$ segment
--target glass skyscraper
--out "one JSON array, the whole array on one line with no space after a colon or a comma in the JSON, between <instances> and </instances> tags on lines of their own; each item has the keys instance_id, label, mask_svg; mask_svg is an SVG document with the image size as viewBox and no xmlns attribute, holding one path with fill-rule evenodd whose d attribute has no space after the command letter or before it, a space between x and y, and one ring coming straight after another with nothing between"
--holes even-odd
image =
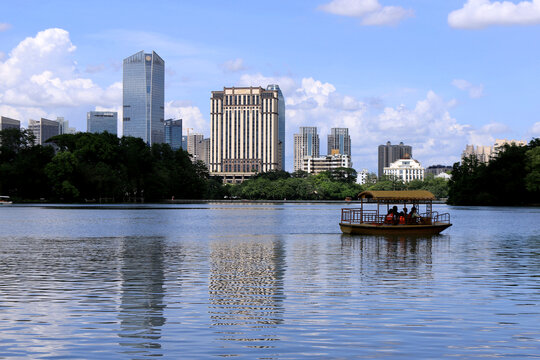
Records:
<instances>
[{"instance_id":1,"label":"glass skyscraper","mask_svg":"<svg viewBox=\"0 0 540 360\"><path fill-rule=\"evenodd\" d=\"M169 144L173 150L177 150L182 148L182 119L177 120L169 119L165 121L164 125L165 137L165 143Z\"/></svg>"},{"instance_id":2,"label":"glass skyscraper","mask_svg":"<svg viewBox=\"0 0 540 360\"><path fill-rule=\"evenodd\" d=\"M148 145L164 142L164 74L165 68L163 59L156 52L148 53L141 51L123 60L123 135L142 138Z\"/></svg>"},{"instance_id":3,"label":"glass skyscraper","mask_svg":"<svg viewBox=\"0 0 540 360\"><path fill-rule=\"evenodd\" d=\"M87 132L92 133L101 133L105 131L111 134L117 134L117 112L103 111L91 111L87 113Z\"/></svg>"},{"instance_id":4,"label":"glass skyscraper","mask_svg":"<svg viewBox=\"0 0 540 360\"><path fill-rule=\"evenodd\" d=\"M351 140L348 132L348 128L331 128L331 132L328 136L328 140L327 155L333 155L337 153L351 157Z\"/></svg>"},{"instance_id":5,"label":"glass skyscraper","mask_svg":"<svg viewBox=\"0 0 540 360\"><path fill-rule=\"evenodd\" d=\"M294 134L294 171L303 170L303 161L304 157L308 156L316 158L319 157L320 152L319 149L319 138L316 127L300 127L300 134Z\"/></svg>"}]
</instances>

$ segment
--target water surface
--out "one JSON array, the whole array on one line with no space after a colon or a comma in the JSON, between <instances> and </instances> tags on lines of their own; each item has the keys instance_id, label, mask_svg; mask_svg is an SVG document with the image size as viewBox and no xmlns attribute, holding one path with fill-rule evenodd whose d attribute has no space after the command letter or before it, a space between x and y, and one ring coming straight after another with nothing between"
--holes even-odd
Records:
<instances>
[{"instance_id":1,"label":"water surface","mask_svg":"<svg viewBox=\"0 0 540 360\"><path fill-rule=\"evenodd\" d=\"M396 238L342 235L338 226L341 204L206 204L122 206L16 206L0 208L0 358L76 358L133 359L160 356L167 358L218 358L222 357L276 359L327 358L389 359L509 357L519 359L540 357L540 208L493 208L436 206L436 210L451 213L454 225L439 236L428 238Z\"/></svg>"}]
</instances>

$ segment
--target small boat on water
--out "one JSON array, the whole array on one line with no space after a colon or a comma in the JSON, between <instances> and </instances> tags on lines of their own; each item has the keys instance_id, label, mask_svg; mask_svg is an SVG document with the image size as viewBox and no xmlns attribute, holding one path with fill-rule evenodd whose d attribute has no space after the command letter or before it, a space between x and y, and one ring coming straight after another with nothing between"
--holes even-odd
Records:
<instances>
[{"instance_id":1,"label":"small boat on water","mask_svg":"<svg viewBox=\"0 0 540 360\"><path fill-rule=\"evenodd\" d=\"M379 235L433 235L438 234L452 225L450 221L450 214L433 211L432 204L435 197L431 192L424 190L415 190L411 191L365 191L359 194L360 208L342 208L341 215L340 228L343 233L350 234ZM402 206L410 211L396 222L392 209L397 210L397 206ZM369 204L373 204L375 208L368 209ZM419 208L422 204L424 212ZM411 215L413 207L416 211Z\"/></svg>"},{"instance_id":2,"label":"small boat on water","mask_svg":"<svg viewBox=\"0 0 540 360\"><path fill-rule=\"evenodd\" d=\"M12 202L9 196L0 196L0 206L7 205L11 205L12 203Z\"/></svg>"}]
</instances>

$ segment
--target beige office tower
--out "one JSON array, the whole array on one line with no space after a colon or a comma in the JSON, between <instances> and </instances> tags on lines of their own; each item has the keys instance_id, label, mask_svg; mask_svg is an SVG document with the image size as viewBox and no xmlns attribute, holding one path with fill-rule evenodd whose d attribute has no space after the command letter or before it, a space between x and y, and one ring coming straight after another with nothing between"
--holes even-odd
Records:
<instances>
[{"instance_id":1,"label":"beige office tower","mask_svg":"<svg viewBox=\"0 0 540 360\"><path fill-rule=\"evenodd\" d=\"M210 160L209 169L211 175L222 177L225 183L239 183L259 172L267 172L273 170L284 170L285 138L285 106L283 96L278 85L268 85L267 89L260 87L225 88L221 91L213 91L211 99L211 127Z\"/></svg>"}]
</instances>

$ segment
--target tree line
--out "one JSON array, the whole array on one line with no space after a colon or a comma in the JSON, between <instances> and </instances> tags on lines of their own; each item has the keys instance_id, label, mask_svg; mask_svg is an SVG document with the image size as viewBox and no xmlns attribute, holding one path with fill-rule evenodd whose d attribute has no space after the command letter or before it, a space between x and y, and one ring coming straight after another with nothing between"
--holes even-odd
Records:
<instances>
[{"instance_id":1,"label":"tree line","mask_svg":"<svg viewBox=\"0 0 540 360\"><path fill-rule=\"evenodd\" d=\"M211 177L203 162L193 162L189 154L182 149L174 151L166 144L154 144L148 147L141 138L121 137L107 133L83 133L58 135L48 140L48 146L34 145L35 136L28 130L10 129L0 131L0 194L9 196L18 201L37 201L41 200L71 202L112 202L161 201L165 199L213 199L234 198L256 200L343 200L347 198L355 199L360 192L366 190L389 190L428 189L439 198L445 198L448 193L447 181L428 175L424 181L416 180L406 184L395 177L382 177L378 180L374 173L369 175L365 185L356 184L357 172L349 168L339 168L314 175L301 171L291 173L284 171L273 171L258 174L240 184L222 184L220 179Z\"/></svg>"},{"instance_id":2,"label":"tree line","mask_svg":"<svg viewBox=\"0 0 540 360\"><path fill-rule=\"evenodd\" d=\"M454 163L452 173L452 178L449 183L449 194L448 203L454 205L481 205L492 206L515 205L540 204L540 139L534 139L526 146L507 145L498 153L496 157L487 163L479 162L477 158L473 156L463 159L461 163Z\"/></svg>"},{"instance_id":3,"label":"tree line","mask_svg":"<svg viewBox=\"0 0 540 360\"><path fill-rule=\"evenodd\" d=\"M19 200L56 200L68 202L91 201L125 202L134 201L155 201L173 197L198 199L212 196L212 190L220 188L209 178L207 168L200 162L193 163L188 153L182 150L173 151L168 144L154 144L149 148L141 138L127 137L118 138L115 134L103 133L97 134L89 133L67 134L55 136L48 140L49 145L43 146L34 144L35 137L30 130L9 129L0 131L0 194L7 195Z\"/></svg>"}]
</instances>

